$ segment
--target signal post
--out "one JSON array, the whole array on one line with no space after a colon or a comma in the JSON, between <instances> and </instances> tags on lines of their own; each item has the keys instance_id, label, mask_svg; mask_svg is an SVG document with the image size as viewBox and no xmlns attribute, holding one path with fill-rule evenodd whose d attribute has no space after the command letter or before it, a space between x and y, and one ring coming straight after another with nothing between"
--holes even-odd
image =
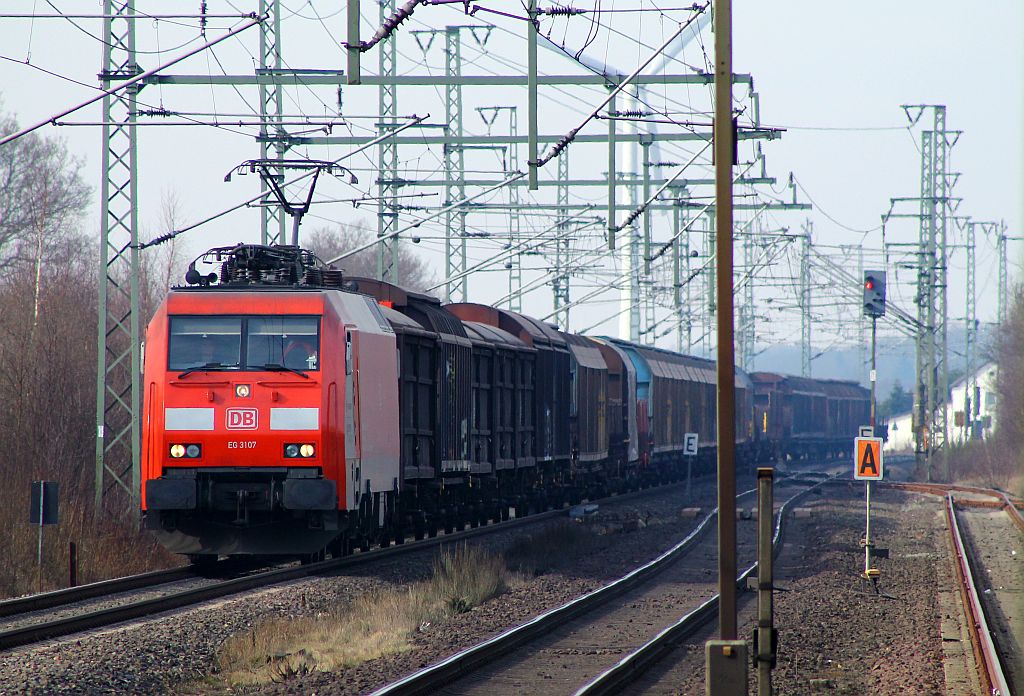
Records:
<instances>
[{"instance_id":1,"label":"signal post","mask_svg":"<svg viewBox=\"0 0 1024 696\"><path fill-rule=\"evenodd\" d=\"M870 381L871 396L870 403L870 426L861 429L860 436L855 440L854 457L854 479L866 481L865 501L866 505L866 518L864 542L864 569L862 576L866 579L873 580L879 576L879 570L871 567L871 551L872 547L870 531L871 481L882 479L882 439L876 436L876 395L877 373L876 367L877 319L885 314L886 292L886 271L865 271L863 287L864 296L863 303L864 316L871 318L871 358Z\"/></svg>"}]
</instances>

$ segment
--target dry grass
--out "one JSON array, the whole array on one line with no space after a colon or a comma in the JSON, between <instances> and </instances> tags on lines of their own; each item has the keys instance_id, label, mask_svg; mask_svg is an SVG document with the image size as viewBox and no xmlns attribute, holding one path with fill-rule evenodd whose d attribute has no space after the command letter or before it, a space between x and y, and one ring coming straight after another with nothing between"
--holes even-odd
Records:
<instances>
[{"instance_id":1,"label":"dry grass","mask_svg":"<svg viewBox=\"0 0 1024 696\"><path fill-rule=\"evenodd\" d=\"M373 591L361 596L337 611L312 617L271 619L244 633L231 637L222 647L217 660L223 680L232 685L264 684L315 671L331 671L355 665L381 656L411 649L414 637L422 628L456 614L463 613L505 591L514 578L501 559L476 548L463 545L452 550L444 549L435 560L431 578L404 588Z\"/></svg>"},{"instance_id":2,"label":"dry grass","mask_svg":"<svg viewBox=\"0 0 1024 696\"><path fill-rule=\"evenodd\" d=\"M1022 453L997 434L995 438L982 441L974 441L965 446L954 448L951 453L952 468L951 481L955 483L995 488L1024 496L1024 471L1022 471Z\"/></svg>"},{"instance_id":3,"label":"dry grass","mask_svg":"<svg viewBox=\"0 0 1024 696\"><path fill-rule=\"evenodd\" d=\"M217 660L221 683L233 687L281 682L293 676L318 671L328 672L356 665L382 656L412 649L416 634L428 626L470 610L503 593L511 586L521 581L522 576L542 573L568 554L594 548L601 543L597 535L584 526L566 521L518 541L506 549L503 558L466 545L444 550L435 558L430 578L403 588L377 590L358 597L349 604L335 611L311 617L269 619L250 630L229 638L221 648Z\"/></svg>"}]
</instances>

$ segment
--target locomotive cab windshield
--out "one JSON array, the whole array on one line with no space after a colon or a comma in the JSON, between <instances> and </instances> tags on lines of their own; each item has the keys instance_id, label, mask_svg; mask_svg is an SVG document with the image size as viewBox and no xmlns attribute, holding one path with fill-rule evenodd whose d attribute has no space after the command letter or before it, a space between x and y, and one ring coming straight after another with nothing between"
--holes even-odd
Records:
<instances>
[{"instance_id":1,"label":"locomotive cab windshield","mask_svg":"<svg viewBox=\"0 0 1024 696\"><path fill-rule=\"evenodd\" d=\"M173 371L222 370L258 371L265 370L315 371L320 369L320 322L317 316L273 316L269 315L249 316L179 316L170 316L168 351L168 369Z\"/></svg>"}]
</instances>

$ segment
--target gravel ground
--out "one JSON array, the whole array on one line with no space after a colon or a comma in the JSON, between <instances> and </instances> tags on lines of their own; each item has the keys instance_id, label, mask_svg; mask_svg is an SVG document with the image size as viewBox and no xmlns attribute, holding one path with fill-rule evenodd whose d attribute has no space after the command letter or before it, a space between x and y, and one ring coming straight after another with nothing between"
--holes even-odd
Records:
<instances>
[{"instance_id":1,"label":"gravel ground","mask_svg":"<svg viewBox=\"0 0 1024 696\"><path fill-rule=\"evenodd\" d=\"M226 638L272 616L295 616L328 610L372 589L400 586L425 577L431 565L432 550L373 565L343 576L303 580L237 598L229 598L164 617L12 651L0 655L0 693L148 693L172 691L207 691L212 685L201 680L213 671L216 651ZM678 487L641 500L605 505L607 523L614 528L637 528L633 531L618 530L603 537L608 543L603 551L587 557L566 556L553 570L468 613L417 635L416 647L410 652L376 660L337 674L307 676L265 689L273 693L357 693L395 678L591 589L667 548L695 524L695 518L680 518L679 509L686 504ZM493 534L480 543L495 549L508 545L522 531ZM711 481L694 483L693 499L710 499Z\"/></svg>"},{"instance_id":2,"label":"gravel ground","mask_svg":"<svg viewBox=\"0 0 1024 696\"><path fill-rule=\"evenodd\" d=\"M951 571L938 499L885 490L873 495L872 534L877 544L890 550L890 559L876 559L874 565L881 570L878 595L858 576L863 569L863 552L859 545L865 523L861 485L849 490L829 489L828 497L806 504L811 517L791 519L790 539L777 564L777 584L786 590L775 594L775 621L780 633L780 647L773 679L776 694L800 696L816 693L851 694L962 694L959 690L946 690L943 666L942 614L938 604L939 574ZM707 630L662 662L635 691L641 694L703 694L705 687L703 641L718 636ZM740 617L740 636L751 637L755 604L752 593L745 595ZM753 670L749 670L751 692L756 694Z\"/></svg>"},{"instance_id":3,"label":"gravel ground","mask_svg":"<svg viewBox=\"0 0 1024 696\"><path fill-rule=\"evenodd\" d=\"M353 668L329 674L315 674L293 679L285 683L264 688L261 693L286 694L358 694L365 693L458 651L603 585L657 555L683 538L699 521L700 517L681 517L680 512L687 502L677 493L614 506L606 506L606 511L590 523L609 532L601 537L602 545L584 555L566 554L544 574L483 605L417 635L412 651L373 660ZM708 482L693 488L693 499L707 498L713 489ZM701 515L706 514L713 506L706 506Z\"/></svg>"}]
</instances>

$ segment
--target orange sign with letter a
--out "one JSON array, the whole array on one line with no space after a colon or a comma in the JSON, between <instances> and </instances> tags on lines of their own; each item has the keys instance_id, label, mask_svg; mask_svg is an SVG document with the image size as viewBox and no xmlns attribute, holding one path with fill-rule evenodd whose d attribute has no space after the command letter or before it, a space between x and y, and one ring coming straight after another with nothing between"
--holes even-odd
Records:
<instances>
[{"instance_id":1,"label":"orange sign with letter a","mask_svg":"<svg viewBox=\"0 0 1024 696\"><path fill-rule=\"evenodd\" d=\"M854 478L858 480L881 480L883 476L882 439L873 437L857 437L855 441Z\"/></svg>"}]
</instances>

